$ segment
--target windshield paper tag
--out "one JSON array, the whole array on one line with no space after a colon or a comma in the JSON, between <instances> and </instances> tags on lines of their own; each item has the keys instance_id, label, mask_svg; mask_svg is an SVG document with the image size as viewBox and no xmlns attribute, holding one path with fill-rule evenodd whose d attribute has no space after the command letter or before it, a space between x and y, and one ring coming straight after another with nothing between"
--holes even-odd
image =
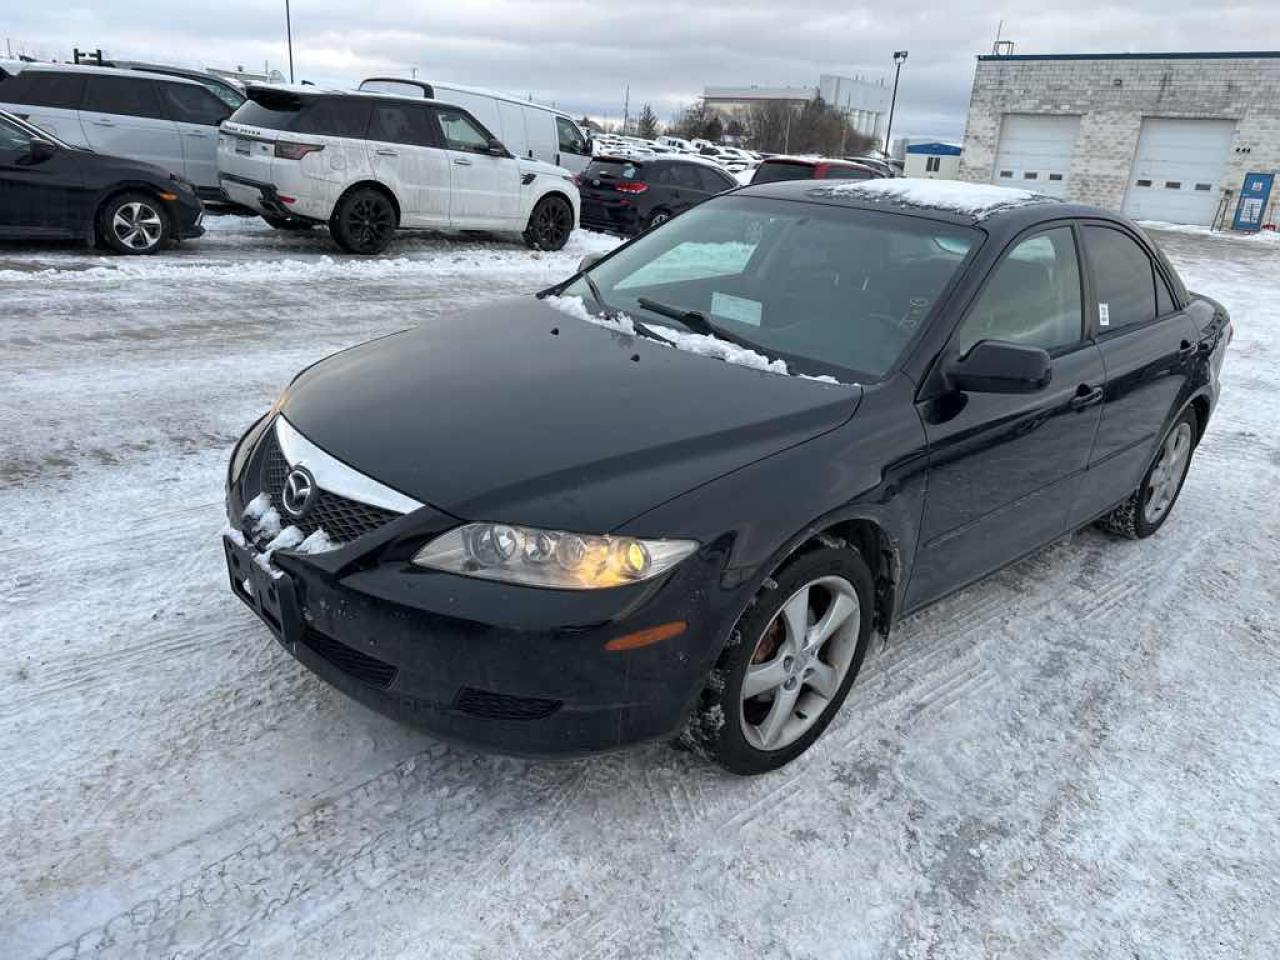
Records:
<instances>
[{"instance_id":1,"label":"windshield paper tag","mask_svg":"<svg viewBox=\"0 0 1280 960\"><path fill-rule=\"evenodd\" d=\"M714 316L757 327L761 326L762 320L762 302L752 300L718 292L713 292L711 306L711 311Z\"/></svg>"},{"instance_id":2,"label":"windshield paper tag","mask_svg":"<svg viewBox=\"0 0 1280 960\"><path fill-rule=\"evenodd\" d=\"M1106 303L1099 303L1099 325L1102 327L1109 327L1109 305Z\"/></svg>"}]
</instances>

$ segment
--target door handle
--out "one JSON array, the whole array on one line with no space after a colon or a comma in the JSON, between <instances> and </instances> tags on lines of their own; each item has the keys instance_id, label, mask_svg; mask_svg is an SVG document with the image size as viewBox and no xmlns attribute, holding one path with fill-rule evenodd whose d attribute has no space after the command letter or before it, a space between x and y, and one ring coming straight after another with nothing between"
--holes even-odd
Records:
<instances>
[{"instance_id":1,"label":"door handle","mask_svg":"<svg viewBox=\"0 0 1280 960\"><path fill-rule=\"evenodd\" d=\"M472 160L465 158L454 158L452 162L456 165L464 166L468 166L472 165Z\"/></svg>"},{"instance_id":2,"label":"door handle","mask_svg":"<svg viewBox=\"0 0 1280 960\"><path fill-rule=\"evenodd\" d=\"M1102 401L1104 396L1104 389L1100 386L1094 386L1087 384L1081 384L1077 389L1076 394L1069 403L1072 410L1080 410L1096 404Z\"/></svg>"},{"instance_id":3,"label":"door handle","mask_svg":"<svg viewBox=\"0 0 1280 960\"><path fill-rule=\"evenodd\" d=\"M398 156L398 152L390 149L379 149L374 152L379 156L392 157Z\"/></svg>"}]
</instances>

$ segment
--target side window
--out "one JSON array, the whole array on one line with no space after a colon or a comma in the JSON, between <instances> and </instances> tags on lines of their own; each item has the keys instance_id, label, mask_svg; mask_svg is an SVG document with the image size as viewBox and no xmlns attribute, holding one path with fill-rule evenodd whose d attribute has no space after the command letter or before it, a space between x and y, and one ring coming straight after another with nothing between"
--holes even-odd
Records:
<instances>
[{"instance_id":1,"label":"side window","mask_svg":"<svg viewBox=\"0 0 1280 960\"><path fill-rule=\"evenodd\" d=\"M711 193L718 193L728 189L736 184L729 181L716 171L709 168L698 168L697 172L702 182L702 189Z\"/></svg>"},{"instance_id":2,"label":"side window","mask_svg":"<svg viewBox=\"0 0 1280 960\"><path fill-rule=\"evenodd\" d=\"M585 139L575 124L563 117L556 117L559 148L561 151L584 156L589 155Z\"/></svg>"},{"instance_id":3,"label":"side window","mask_svg":"<svg viewBox=\"0 0 1280 960\"><path fill-rule=\"evenodd\" d=\"M1146 252L1132 239L1118 230L1101 227L1088 226L1084 228L1085 246L1093 275L1097 301L1099 332L1104 333L1110 330L1151 320L1156 316L1155 281L1153 266Z\"/></svg>"},{"instance_id":4,"label":"side window","mask_svg":"<svg viewBox=\"0 0 1280 960\"><path fill-rule=\"evenodd\" d=\"M861 169L833 164L825 169L822 179L864 180L871 179L871 175L866 171Z\"/></svg>"},{"instance_id":5,"label":"side window","mask_svg":"<svg viewBox=\"0 0 1280 960\"><path fill-rule=\"evenodd\" d=\"M1071 228L1061 227L1037 234L1020 242L998 265L957 333L955 345L962 354L981 340L999 340L1040 347L1051 351L1074 345L1082 340L1083 320L1079 267Z\"/></svg>"},{"instance_id":6,"label":"side window","mask_svg":"<svg viewBox=\"0 0 1280 960\"><path fill-rule=\"evenodd\" d=\"M1157 270L1155 273L1155 281L1157 300L1157 316L1164 316L1175 311L1176 307L1175 303L1167 285Z\"/></svg>"},{"instance_id":7,"label":"side window","mask_svg":"<svg viewBox=\"0 0 1280 960\"><path fill-rule=\"evenodd\" d=\"M163 82L160 86L161 98L169 118L176 121L211 126L217 126L230 115L231 110L209 90L202 86Z\"/></svg>"},{"instance_id":8,"label":"side window","mask_svg":"<svg viewBox=\"0 0 1280 960\"><path fill-rule=\"evenodd\" d=\"M233 111L239 107L244 101L245 97L237 91L225 85L212 81L198 80L215 96Z\"/></svg>"},{"instance_id":9,"label":"side window","mask_svg":"<svg viewBox=\"0 0 1280 960\"><path fill-rule=\"evenodd\" d=\"M374 106L368 139L379 141L430 147L439 146L436 131L431 115L427 109L413 104L378 103Z\"/></svg>"},{"instance_id":10,"label":"side window","mask_svg":"<svg viewBox=\"0 0 1280 960\"><path fill-rule=\"evenodd\" d=\"M86 111L155 119L165 119L157 88L160 84L149 79L103 75L90 75L87 80L82 109Z\"/></svg>"},{"instance_id":11,"label":"side window","mask_svg":"<svg viewBox=\"0 0 1280 960\"><path fill-rule=\"evenodd\" d=\"M42 73L26 69L6 82L1 99L7 102L61 109L79 109L84 86L84 76L75 74Z\"/></svg>"},{"instance_id":12,"label":"side window","mask_svg":"<svg viewBox=\"0 0 1280 960\"><path fill-rule=\"evenodd\" d=\"M361 139L365 138L369 125L372 105L372 101L364 98L336 98L329 99L319 99L305 106L291 128L295 132L317 135Z\"/></svg>"},{"instance_id":13,"label":"side window","mask_svg":"<svg viewBox=\"0 0 1280 960\"><path fill-rule=\"evenodd\" d=\"M29 150L31 145L31 135L0 117L0 151L11 152L24 152Z\"/></svg>"},{"instance_id":14,"label":"side window","mask_svg":"<svg viewBox=\"0 0 1280 960\"><path fill-rule=\"evenodd\" d=\"M669 186L674 185L670 164L657 163L648 165L646 179L652 183L664 186Z\"/></svg>"},{"instance_id":15,"label":"side window","mask_svg":"<svg viewBox=\"0 0 1280 960\"><path fill-rule=\"evenodd\" d=\"M699 175L699 171L693 164L685 163L676 163L671 165L671 180L673 185L682 188L703 191L703 183Z\"/></svg>"},{"instance_id":16,"label":"side window","mask_svg":"<svg viewBox=\"0 0 1280 960\"><path fill-rule=\"evenodd\" d=\"M438 117L444 140L447 149L481 153L488 153L489 134L467 115L459 111L443 109L438 111Z\"/></svg>"}]
</instances>

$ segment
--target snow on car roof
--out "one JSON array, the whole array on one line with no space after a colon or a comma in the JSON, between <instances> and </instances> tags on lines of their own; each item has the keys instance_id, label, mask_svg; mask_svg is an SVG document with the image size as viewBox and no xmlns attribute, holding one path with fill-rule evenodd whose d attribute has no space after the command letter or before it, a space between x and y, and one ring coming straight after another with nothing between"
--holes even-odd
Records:
<instances>
[{"instance_id":1,"label":"snow on car roof","mask_svg":"<svg viewBox=\"0 0 1280 960\"><path fill-rule=\"evenodd\" d=\"M968 216L980 220L1002 210L1033 204L1059 202L1055 198L1025 190L984 184L917 178L898 178L866 181L847 181L819 186L809 191L812 196L889 202L899 205L940 210Z\"/></svg>"}]
</instances>

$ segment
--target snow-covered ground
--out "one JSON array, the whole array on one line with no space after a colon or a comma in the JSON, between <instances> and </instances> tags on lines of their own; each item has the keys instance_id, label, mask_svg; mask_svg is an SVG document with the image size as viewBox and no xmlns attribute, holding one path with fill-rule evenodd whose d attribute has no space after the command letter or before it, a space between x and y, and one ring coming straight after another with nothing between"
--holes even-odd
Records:
<instances>
[{"instance_id":1,"label":"snow-covered ground","mask_svg":"<svg viewBox=\"0 0 1280 960\"><path fill-rule=\"evenodd\" d=\"M255 221L226 218L173 256L134 261L57 248L0 247L0 632L6 652L0 684L0 957L851 957L1274 958L1280 946L1280 334L1280 273L1276 246L1182 233L1156 234L1191 285L1227 303L1237 324L1220 406L1168 525L1142 544L1085 531L907 621L868 662L842 714L812 754L772 776L737 780L660 744L595 760L537 764L446 747L349 702L295 664L227 590L218 539L227 448L297 368L338 348L413 323L453 323L460 308L567 276L580 256L614 241L579 234L564 254L535 254L503 242L417 238L372 261L334 257L323 237L276 234Z\"/></svg>"}]
</instances>

